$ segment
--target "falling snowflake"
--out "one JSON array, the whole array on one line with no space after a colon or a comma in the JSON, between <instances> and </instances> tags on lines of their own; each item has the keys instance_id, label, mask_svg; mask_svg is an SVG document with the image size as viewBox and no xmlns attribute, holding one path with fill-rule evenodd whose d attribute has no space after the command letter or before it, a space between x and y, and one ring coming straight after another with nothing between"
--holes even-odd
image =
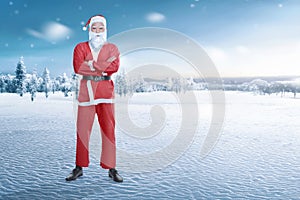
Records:
<instances>
[{"instance_id":1,"label":"falling snowflake","mask_svg":"<svg viewBox=\"0 0 300 200\"><path fill-rule=\"evenodd\" d=\"M7 47L9 46L7 42L4 46Z\"/></svg>"},{"instance_id":2,"label":"falling snowflake","mask_svg":"<svg viewBox=\"0 0 300 200\"><path fill-rule=\"evenodd\" d=\"M66 39L69 40L70 38L69 34L67 37L66 35Z\"/></svg>"},{"instance_id":3,"label":"falling snowflake","mask_svg":"<svg viewBox=\"0 0 300 200\"><path fill-rule=\"evenodd\" d=\"M29 6L26 4L24 4L24 7L27 8Z\"/></svg>"},{"instance_id":4,"label":"falling snowflake","mask_svg":"<svg viewBox=\"0 0 300 200\"><path fill-rule=\"evenodd\" d=\"M9 5L12 6L13 4L12 0L11 2L10 0Z\"/></svg>"},{"instance_id":5,"label":"falling snowflake","mask_svg":"<svg viewBox=\"0 0 300 200\"><path fill-rule=\"evenodd\" d=\"M82 6L78 6L78 10L82 10L83 9Z\"/></svg>"},{"instance_id":6,"label":"falling snowflake","mask_svg":"<svg viewBox=\"0 0 300 200\"><path fill-rule=\"evenodd\" d=\"M82 25L85 25L85 22L83 21L82 20L80 24Z\"/></svg>"},{"instance_id":7,"label":"falling snowflake","mask_svg":"<svg viewBox=\"0 0 300 200\"><path fill-rule=\"evenodd\" d=\"M31 43L30 46L32 48L34 48L34 44Z\"/></svg>"},{"instance_id":8,"label":"falling snowflake","mask_svg":"<svg viewBox=\"0 0 300 200\"><path fill-rule=\"evenodd\" d=\"M278 4L278 7L281 8L283 7L283 4Z\"/></svg>"},{"instance_id":9,"label":"falling snowflake","mask_svg":"<svg viewBox=\"0 0 300 200\"><path fill-rule=\"evenodd\" d=\"M14 13L14 14L18 15L19 14L19 10L15 10Z\"/></svg>"},{"instance_id":10,"label":"falling snowflake","mask_svg":"<svg viewBox=\"0 0 300 200\"><path fill-rule=\"evenodd\" d=\"M56 21L59 22L62 20L58 17L57 19L56 17Z\"/></svg>"},{"instance_id":11,"label":"falling snowflake","mask_svg":"<svg viewBox=\"0 0 300 200\"><path fill-rule=\"evenodd\" d=\"M190 7L193 8L195 7L195 4L190 4Z\"/></svg>"}]
</instances>

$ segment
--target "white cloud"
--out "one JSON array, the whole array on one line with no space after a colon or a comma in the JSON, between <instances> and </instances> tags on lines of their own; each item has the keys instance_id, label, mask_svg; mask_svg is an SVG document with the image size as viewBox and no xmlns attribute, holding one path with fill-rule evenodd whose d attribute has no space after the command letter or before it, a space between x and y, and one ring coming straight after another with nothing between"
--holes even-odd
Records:
<instances>
[{"instance_id":1,"label":"white cloud","mask_svg":"<svg viewBox=\"0 0 300 200\"><path fill-rule=\"evenodd\" d=\"M300 48L295 41L285 41L281 44L274 45L258 47L253 52L249 58L245 60L240 60L240 63L243 63L247 69L253 73L258 73L264 75L295 75L300 74L300 67L299 69L300 62L299 58Z\"/></svg>"},{"instance_id":2,"label":"white cloud","mask_svg":"<svg viewBox=\"0 0 300 200\"><path fill-rule=\"evenodd\" d=\"M72 33L71 29L64 25L56 22L47 22L42 28L41 32L31 29L28 29L26 30L28 34L32 36L37 38L46 40L52 42L56 42L67 38Z\"/></svg>"},{"instance_id":3,"label":"white cloud","mask_svg":"<svg viewBox=\"0 0 300 200\"><path fill-rule=\"evenodd\" d=\"M153 12L148 14L147 13L146 18L147 20L152 23L157 23L161 22L165 20L165 16L163 14L155 12Z\"/></svg>"},{"instance_id":4,"label":"white cloud","mask_svg":"<svg viewBox=\"0 0 300 200\"><path fill-rule=\"evenodd\" d=\"M217 63L221 63L227 60L228 56L225 52L225 51L220 48L216 47L207 47L206 49L209 56L213 61L213 62Z\"/></svg>"},{"instance_id":5,"label":"white cloud","mask_svg":"<svg viewBox=\"0 0 300 200\"><path fill-rule=\"evenodd\" d=\"M207 52L215 64L218 69L221 76L272 76L295 75L300 74L300 61L299 57L300 53L300 41L291 40L293 41L282 41L282 43L274 44L270 45L252 45L248 47L244 46L237 46L233 48L229 47L227 48L211 47L207 48Z\"/></svg>"},{"instance_id":6,"label":"white cloud","mask_svg":"<svg viewBox=\"0 0 300 200\"><path fill-rule=\"evenodd\" d=\"M28 29L26 30L28 34L32 36L37 38L42 39L44 38L44 35L41 33L32 29Z\"/></svg>"},{"instance_id":7,"label":"white cloud","mask_svg":"<svg viewBox=\"0 0 300 200\"><path fill-rule=\"evenodd\" d=\"M250 52L249 48L245 46L239 45L240 46L236 46L235 48L238 53L243 54L248 54Z\"/></svg>"}]
</instances>

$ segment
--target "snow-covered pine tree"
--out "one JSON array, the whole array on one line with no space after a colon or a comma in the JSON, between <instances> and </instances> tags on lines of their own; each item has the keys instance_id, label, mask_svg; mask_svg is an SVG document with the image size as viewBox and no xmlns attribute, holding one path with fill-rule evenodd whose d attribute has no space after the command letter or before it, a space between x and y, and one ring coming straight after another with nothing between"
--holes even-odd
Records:
<instances>
[{"instance_id":1,"label":"snow-covered pine tree","mask_svg":"<svg viewBox=\"0 0 300 200\"><path fill-rule=\"evenodd\" d=\"M67 73L63 73L63 76L61 78L61 91L64 92L65 97L68 97L68 92L72 91L71 90L71 84L69 79L66 74Z\"/></svg>"},{"instance_id":2,"label":"snow-covered pine tree","mask_svg":"<svg viewBox=\"0 0 300 200\"><path fill-rule=\"evenodd\" d=\"M146 84L145 82L142 74L139 74L137 81L135 85L135 92L146 92Z\"/></svg>"},{"instance_id":3,"label":"snow-covered pine tree","mask_svg":"<svg viewBox=\"0 0 300 200\"><path fill-rule=\"evenodd\" d=\"M17 93L21 95L19 96L23 96L23 95L26 91L26 84L25 86L24 82L26 75L26 68L24 64L24 57L22 56L19 61L17 65L15 73L16 73L16 77L15 78L16 82L15 82L17 90Z\"/></svg>"},{"instance_id":4,"label":"snow-covered pine tree","mask_svg":"<svg viewBox=\"0 0 300 200\"><path fill-rule=\"evenodd\" d=\"M3 93L7 91L5 89L6 85L5 80L5 76L1 75L0 76L0 93Z\"/></svg>"},{"instance_id":5,"label":"snow-covered pine tree","mask_svg":"<svg viewBox=\"0 0 300 200\"><path fill-rule=\"evenodd\" d=\"M135 91L135 84L134 86L135 81L135 79L134 81L131 77L131 79L127 77L126 76L127 88L126 94L132 95Z\"/></svg>"},{"instance_id":6,"label":"snow-covered pine tree","mask_svg":"<svg viewBox=\"0 0 300 200\"><path fill-rule=\"evenodd\" d=\"M45 91L45 95L47 99L49 95L48 93L51 91L51 84L50 73L48 69L47 68L46 66L44 69L44 71L42 77L43 80L42 85L42 89L44 93Z\"/></svg>"},{"instance_id":7,"label":"snow-covered pine tree","mask_svg":"<svg viewBox=\"0 0 300 200\"><path fill-rule=\"evenodd\" d=\"M187 90L191 90L195 89L195 86L196 84L193 77L191 77L187 79Z\"/></svg>"},{"instance_id":8,"label":"snow-covered pine tree","mask_svg":"<svg viewBox=\"0 0 300 200\"><path fill-rule=\"evenodd\" d=\"M128 85L124 69L122 72L116 75L115 82L115 92L121 96L126 96L128 92Z\"/></svg>"},{"instance_id":9,"label":"snow-covered pine tree","mask_svg":"<svg viewBox=\"0 0 300 200\"><path fill-rule=\"evenodd\" d=\"M5 76L5 91L9 93L16 93L16 81L15 76L13 76L9 74Z\"/></svg>"},{"instance_id":10,"label":"snow-covered pine tree","mask_svg":"<svg viewBox=\"0 0 300 200\"><path fill-rule=\"evenodd\" d=\"M24 86L25 84L26 91L28 91L29 93L30 89L30 82L32 74L28 74L28 72L25 76L25 78L23 82Z\"/></svg>"},{"instance_id":11,"label":"snow-covered pine tree","mask_svg":"<svg viewBox=\"0 0 300 200\"><path fill-rule=\"evenodd\" d=\"M173 81L171 77L168 77L166 81L166 91L172 91L173 83Z\"/></svg>"},{"instance_id":12,"label":"snow-covered pine tree","mask_svg":"<svg viewBox=\"0 0 300 200\"><path fill-rule=\"evenodd\" d=\"M73 91L76 99L78 99L79 91L79 79L77 74L73 73L72 75L71 82L71 91Z\"/></svg>"},{"instance_id":13,"label":"snow-covered pine tree","mask_svg":"<svg viewBox=\"0 0 300 200\"><path fill-rule=\"evenodd\" d=\"M120 74L117 74L115 78L115 86L114 90L115 88L115 93L119 95L120 96L122 96L122 78Z\"/></svg>"},{"instance_id":14,"label":"snow-covered pine tree","mask_svg":"<svg viewBox=\"0 0 300 200\"><path fill-rule=\"evenodd\" d=\"M59 86L59 79L58 81L56 77L55 79L51 81L52 88L52 92L54 95L55 91L59 91L60 87Z\"/></svg>"},{"instance_id":15,"label":"snow-covered pine tree","mask_svg":"<svg viewBox=\"0 0 300 200\"><path fill-rule=\"evenodd\" d=\"M29 91L31 95L31 99L33 102L36 96L36 94L38 87L38 80L36 71L34 71L30 79L29 86Z\"/></svg>"},{"instance_id":16,"label":"snow-covered pine tree","mask_svg":"<svg viewBox=\"0 0 300 200\"><path fill-rule=\"evenodd\" d=\"M181 81L179 77L175 77L173 78L172 79L172 85L171 90L177 92L175 93L180 93L182 90L182 86Z\"/></svg>"},{"instance_id":17,"label":"snow-covered pine tree","mask_svg":"<svg viewBox=\"0 0 300 200\"><path fill-rule=\"evenodd\" d=\"M180 77L180 82L182 90L182 92L186 93L185 92L189 89L188 86L188 82L187 81L184 77Z\"/></svg>"}]
</instances>

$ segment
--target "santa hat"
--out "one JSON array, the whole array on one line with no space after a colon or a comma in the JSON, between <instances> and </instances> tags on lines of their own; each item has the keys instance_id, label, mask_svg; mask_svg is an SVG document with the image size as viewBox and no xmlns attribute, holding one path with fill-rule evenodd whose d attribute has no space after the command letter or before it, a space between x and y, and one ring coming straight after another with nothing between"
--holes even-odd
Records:
<instances>
[{"instance_id":1,"label":"santa hat","mask_svg":"<svg viewBox=\"0 0 300 200\"><path fill-rule=\"evenodd\" d=\"M82 29L85 31L87 30L87 26L90 25L90 27L93 23L98 22L102 22L105 28L106 26L106 20L104 16L102 15L96 15L94 16L93 16L87 21L85 25Z\"/></svg>"}]
</instances>

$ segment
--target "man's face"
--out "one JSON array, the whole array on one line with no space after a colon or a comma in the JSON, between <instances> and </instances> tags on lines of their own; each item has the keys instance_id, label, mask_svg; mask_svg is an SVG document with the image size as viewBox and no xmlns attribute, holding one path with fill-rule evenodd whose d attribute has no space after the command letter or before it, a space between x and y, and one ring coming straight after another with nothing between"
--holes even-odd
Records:
<instances>
[{"instance_id":1,"label":"man's face","mask_svg":"<svg viewBox=\"0 0 300 200\"><path fill-rule=\"evenodd\" d=\"M105 31L105 28L103 23L101 22L97 22L93 23L90 29L90 31L97 33L101 33Z\"/></svg>"}]
</instances>

